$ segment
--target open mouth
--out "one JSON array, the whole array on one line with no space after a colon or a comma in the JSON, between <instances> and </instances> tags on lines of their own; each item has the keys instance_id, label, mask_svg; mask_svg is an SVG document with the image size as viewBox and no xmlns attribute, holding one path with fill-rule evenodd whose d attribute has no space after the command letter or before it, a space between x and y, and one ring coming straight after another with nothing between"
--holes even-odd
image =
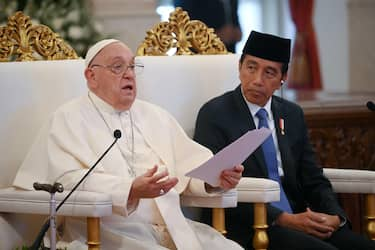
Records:
<instances>
[{"instance_id":1,"label":"open mouth","mask_svg":"<svg viewBox=\"0 0 375 250\"><path fill-rule=\"evenodd\" d=\"M121 88L124 90L133 90L133 86L131 85L126 85Z\"/></svg>"}]
</instances>

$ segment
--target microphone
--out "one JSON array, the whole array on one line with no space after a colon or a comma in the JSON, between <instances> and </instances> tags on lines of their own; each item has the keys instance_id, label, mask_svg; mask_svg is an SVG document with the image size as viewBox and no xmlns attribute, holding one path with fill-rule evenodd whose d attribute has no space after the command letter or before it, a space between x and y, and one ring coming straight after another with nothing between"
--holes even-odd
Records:
<instances>
[{"instance_id":1,"label":"microphone","mask_svg":"<svg viewBox=\"0 0 375 250\"><path fill-rule=\"evenodd\" d=\"M120 130L116 129L112 135L116 138L113 142L107 149L98 159L94 164L72 189L65 198L61 201L59 205L57 206L56 211L57 212L65 202L72 194L85 179L93 170L96 166L104 157L106 155L121 136L122 135ZM31 250L35 250L39 249L42 240L44 236L50 225L50 220L47 220L43 226L42 227L36 239L30 248ZM63 190L63 186L59 183L56 183L52 185L48 184L40 184L36 182L32 186L37 190L54 191L54 189L57 191L62 192L61 189Z\"/></svg>"},{"instance_id":2,"label":"microphone","mask_svg":"<svg viewBox=\"0 0 375 250\"><path fill-rule=\"evenodd\" d=\"M46 191L50 193L54 193L59 192L59 193L63 192L64 189L62 184L57 182L52 185L50 184L41 184L37 182L36 181L33 185L34 189L37 190L42 190Z\"/></svg>"},{"instance_id":3,"label":"microphone","mask_svg":"<svg viewBox=\"0 0 375 250\"><path fill-rule=\"evenodd\" d=\"M370 101L369 100L366 104L366 105L369 110L374 112L375 110L375 106L374 102Z\"/></svg>"}]
</instances>

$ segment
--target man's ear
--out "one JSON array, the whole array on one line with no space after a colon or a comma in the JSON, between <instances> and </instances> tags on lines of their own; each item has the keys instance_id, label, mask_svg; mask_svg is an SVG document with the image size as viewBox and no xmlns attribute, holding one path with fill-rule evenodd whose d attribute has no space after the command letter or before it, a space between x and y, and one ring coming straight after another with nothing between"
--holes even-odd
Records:
<instances>
[{"instance_id":1,"label":"man's ear","mask_svg":"<svg viewBox=\"0 0 375 250\"><path fill-rule=\"evenodd\" d=\"M285 82L287 78L287 73L283 74L283 76L280 82L282 84L279 86L282 86Z\"/></svg>"},{"instance_id":2,"label":"man's ear","mask_svg":"<svg viewBox=\"0 0 375 250\"><path fill-rule=\"evenodd\" d=\"M95 73L91 70L93 69L87 68L86 68L84 72L84 73L86 80L95 80Z\"/></svg>"},{"instance_id":3,"label":"man's ear","mask_svg":"<svg viewBox=\"0 0 375 250\"><path fill-rule=\"evenodd\" d=\"M93 70L89 68L86 68L84 72L85 77L87 82L88 87L91 89L96 88L97 83L95 78L95 74Z\"/></svg>"}]
</instances>

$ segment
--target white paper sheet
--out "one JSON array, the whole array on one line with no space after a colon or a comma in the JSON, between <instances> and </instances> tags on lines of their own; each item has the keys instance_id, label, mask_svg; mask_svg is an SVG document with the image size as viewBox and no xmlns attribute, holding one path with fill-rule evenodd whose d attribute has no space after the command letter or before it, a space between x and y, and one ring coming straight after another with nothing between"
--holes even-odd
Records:
<instances>
[{"instance_id":1,"label":"white paper sheet","mask_svg":"<svg viewBox=\"0 0 375 250\"><path fill-rule=\"evenodd\" d=\"M260 129L256 129L249 131L232 143L220 151L212 157L207 161L196 168L185 174L187 176L200 179L213 186L219 186L220 183L219 180L220 175L223 170L228 169L240 164L253 152L262 144L267 137L271 135L271 130L266 128L262 128Z\"/></svg>"}]
</instances>

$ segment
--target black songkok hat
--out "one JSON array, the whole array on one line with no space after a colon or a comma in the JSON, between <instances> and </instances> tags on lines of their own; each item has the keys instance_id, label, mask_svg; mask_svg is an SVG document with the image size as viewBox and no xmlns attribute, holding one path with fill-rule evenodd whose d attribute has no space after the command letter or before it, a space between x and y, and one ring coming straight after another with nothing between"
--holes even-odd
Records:
<instances>
[{"instance_id":1,"label":"black songkok hat","mask_svg":"<svg viewBox=\"0 0 375 250\"><path fill-rule=\"evenodd\" d=\"M252 31L250 34L248 39L243 49L243 54L248 54L257 57L273 61L285 63L289 63L290 55L291 40L276 36L268 34Z\"/></svg>"}]
</instances>

